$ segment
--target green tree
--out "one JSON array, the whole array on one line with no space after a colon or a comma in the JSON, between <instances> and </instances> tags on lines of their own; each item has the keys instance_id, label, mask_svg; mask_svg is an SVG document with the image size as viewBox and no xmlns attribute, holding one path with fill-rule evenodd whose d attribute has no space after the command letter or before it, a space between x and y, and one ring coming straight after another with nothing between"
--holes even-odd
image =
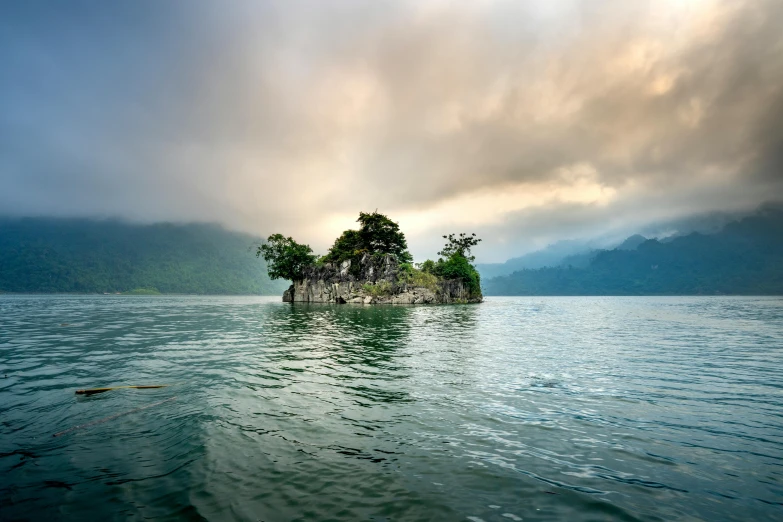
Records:
<instances>
[{"instance_id":1,"label":"green tree","mask_svg":"<svg viewBox=\"0 0 783 522\"><path fill-rule=\"evenodd\" d=\"M364 251L359 233L357 230L346 230L337 238L327 254L323 260L327 262L339 263L347 259L360 255Z\"/></svg>"},{"instance_id":2,"label":"green tree","mask_svg":"<svg viewBox=\"0 0 783 522\"><path fill-rule=\"evenodd\" d=\"M360 224L359 230L346 230L336 241L324 258L325 261L338 263L348 259L355 258L364 253L377 254L394 254L400 263L412 263L412 256L408 251L407 243L404 235L400 230L398 224L392 221L386 216L377 212L369 213L360 212L358 220Z\"/></svg>"},{"instance_id":3,"label":"green tree","mask_svg":"<svg viewBox=\"0 0 783 522\"><path fill-rule=\"evenodd\" d=\"M447 279L458 279L462 281L468 289L471 294L479 294L481 290L480 283L480 275L470 263L467 258L458 253L456 253L445 260L441 258L435 265L435 275Z\"/></svg>"},{"instance_id":4,"label":"green tree","mask_svg":"<svg viewBox=\"0 0 783 522\"><path fill-rule=\"evenodd\" d=\"M363 246L369 251L373 253L386 254L392 254L396 256L401 263L408 263L412 262L412 255L408 252L407 242L404 235L399 229L399 225L391 220L386 216L377 212L369 213L360 212L360 215L357 221L361 224L359 235Z\"/></svg>"},{"instance_id":5,"label":"green tree","mask_svg":"<svg viewBox=\"0 0 783 522\"><path fill-rule=\"evenodd\" d=\"M425 261L417 265L418 269L425 273L432 274L434 273L436 265L435 264L432 260L428 259Z\"/></svg>"},{"instance_id":6,"label":"green tree","mask_svg":"<svg viewBox=\"0 0 783 522\"><path fill-rule=\"evenodd\" d=\"M448 258L452 257L454 254L458 254L465 258L472 263L476 257L471 255L471 249L476 246L482 239L477 238L475 233L468 235L465 233L460 233L459 236L452 234L441 236L448 241L447 242L442 251L438 252L438 255Z\"/></svg>"},{"instance_id":7,"label":"green tree","mask_svg":"<svg viewBox=\"0 0 783 522\"><path fill-rule=\"evenodd\" d=\"M476 246L481 241L474 233L470 235L461 232L458 236L454 234L445 235L442 237L448 241L438 255L442 256L434 266L430 265L426 267L439 277L446 279L461 279L472 295L481 293L480 282L480 275L471 263L475 260L475 256L471 255L471 248Z\"/></svg>"},{"instance_id":8,"label":"green tree","mask_svg":"<svg viewBox=\"0 0 783 522\"><path fill-rule=\"evenodd\" d=\"M273 234L267 238L267 242L257 248L256 256L262 256L268 265L268 273L271 280L280 278L295 281L300 281L304 279L304 270L315 263L317 258L309 245L299 244L290 237L285 237L281 234Z\"/></svg>"}]
</instances>

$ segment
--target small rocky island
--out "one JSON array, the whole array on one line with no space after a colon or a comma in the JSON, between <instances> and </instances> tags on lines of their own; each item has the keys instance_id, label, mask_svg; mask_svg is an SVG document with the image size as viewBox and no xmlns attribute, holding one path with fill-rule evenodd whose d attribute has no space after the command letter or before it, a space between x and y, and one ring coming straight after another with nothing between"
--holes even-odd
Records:
<instances>
[{"instance_id":1,"label":"small rocky island","mask_svg":"<svg viewBox=\"0 0 783 522\"><path fill-rule=\"evenodd\" d=\"M407 242L398 225L383 214L361 212L358 221L360 226L359 230L347 230L338 238L325 256L317 257L308 245L301 244L281 234L272 234L256 253L267 261L269 274L272 279L283 278L294 282L282 297L285 302L356 304L423 304L478 303L483 300L478 273L472 264L475 259L470 250L480 241L474 234L444 235L446 243L437 261L428 260L416 265L407 249Z\"/></svg>"}]
</instances>

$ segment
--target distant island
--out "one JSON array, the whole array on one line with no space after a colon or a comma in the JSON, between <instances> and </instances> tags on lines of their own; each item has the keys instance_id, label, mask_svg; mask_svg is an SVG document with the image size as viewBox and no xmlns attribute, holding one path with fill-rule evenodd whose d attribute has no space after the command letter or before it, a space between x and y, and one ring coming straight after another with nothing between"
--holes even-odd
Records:
<instances>
[{"instance_id":1,"label":"distant island","mask_svg":"<svg viewBox=\"0 0 783 522\"><path fill-rule=\"evenodd\" d=\"M481 241L475 234L443 235L446 242L437 261L430 260L414 265L406 240L397 223L377 211L372 213L361 212L358 219L360 226L358 230L346 230L337 238L327 254L319 258L309 247L279 233L269 236L265 244L258 247L257 254L267 262L269 278L274 279L287 279L294 283L282 294L285 302L356 304L421 304L478 303L483 300L479 275L472 263L475 259L470 250Z\"/></svg>"}]
</instances>

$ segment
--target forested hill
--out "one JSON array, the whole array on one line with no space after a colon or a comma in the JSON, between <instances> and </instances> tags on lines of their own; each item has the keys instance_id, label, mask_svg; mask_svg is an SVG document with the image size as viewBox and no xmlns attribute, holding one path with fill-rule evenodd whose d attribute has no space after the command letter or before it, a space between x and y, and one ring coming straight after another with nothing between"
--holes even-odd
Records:
<instances>
[{"instance_id":1,"label":"forested hill","mask_svg":"<svg viewBox=\"0 0 783 522\"><path fill-rule=\"evenodd\" d=\"M269 280L263 260L256 258L254 245L260 240L251 236L228 231L216 225L202 224L176 225L172 224L137 225L116 221L75 219L26 218L22 219L0 219L0 292L77 292L82 293L123 292L141 288L154 288L164 293L209 294L255 294L280 295L287 286L287 282Z\"/></svg>"},{"instance_id":2,"label":"forested hill","mask_svg":"<svg viewBox=\"0 0 783 522\"><path fill-rule=\"evenodd\" d=\"M754 215L726 225L721 232L709 235L695 233L668 241L646 240L632 250L618 249L598 252L586 267L555 267L519 271L507 276L484 280L484 295L702 295L725 294L754 295L783 295L783 207L766 207Z\"/></svg>"}]
</instances>

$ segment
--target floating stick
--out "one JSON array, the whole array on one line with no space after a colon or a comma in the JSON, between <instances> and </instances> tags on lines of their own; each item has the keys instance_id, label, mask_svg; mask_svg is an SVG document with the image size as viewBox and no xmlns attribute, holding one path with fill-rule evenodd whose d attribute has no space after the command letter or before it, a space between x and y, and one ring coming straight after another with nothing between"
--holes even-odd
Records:
<instances>
[{"instance_id":1,"label":"floating stick","mask_svg":"<svg viewBox=\"0 0 783 522\"><path fill-rule=\"evenodd\" d=\"M63 431L53 434L53 437L58 437L72 432L77 430L86 428L101 424L120 417L147 409L176 399L176 395L167 399L143 406L124 412L120 413L84 424L75 426Z\"/></svg>"},{"instance_id":2,"label":"floating stick","mask_svg":"<svg viewBox=\"0 0 783 522\"><path fill-rule=\"evenodd\" d=\"M109 391L120 389L145 389L162 388L170 385L133 385L129 386L108 387L104 388L82 389L76 390L75 394L89 395L93 394L102 393Z\"/></svg>"}]
</instances>

